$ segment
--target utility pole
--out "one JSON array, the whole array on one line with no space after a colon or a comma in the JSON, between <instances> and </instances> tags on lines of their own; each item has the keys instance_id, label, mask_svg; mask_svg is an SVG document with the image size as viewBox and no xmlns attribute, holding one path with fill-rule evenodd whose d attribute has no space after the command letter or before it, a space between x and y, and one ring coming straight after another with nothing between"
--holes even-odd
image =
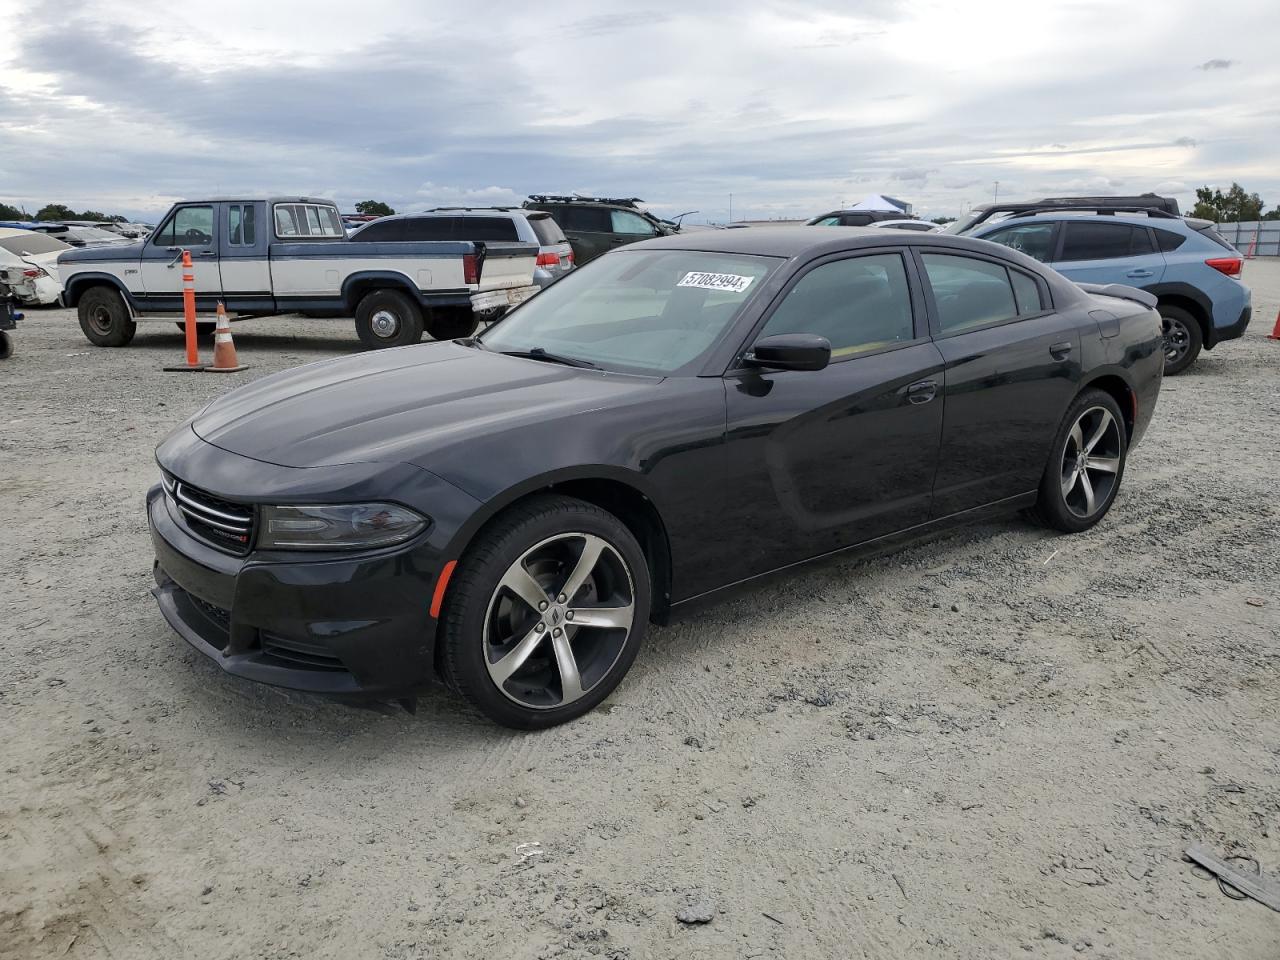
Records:
<instances>
[{"instance_id":1,"label":"utility pole","mask_svg":"<svg viewBox=\"0 0 1280 960\"><path fill-rule=\"evenodd\" d=\"M993 198L993 203L998 203L998 196L999 180L994 181Z\"/></svg>"},{"instance_id":2,"label":"utility pole","mask_svg":"<svg viewBox=\"0 0 1280 960\"><path fill-rule=\"evenodd\" d=\"M729 195L729 223L732 224L733 222L733 195L731 192Z\"/></svg>"}]
</instances>

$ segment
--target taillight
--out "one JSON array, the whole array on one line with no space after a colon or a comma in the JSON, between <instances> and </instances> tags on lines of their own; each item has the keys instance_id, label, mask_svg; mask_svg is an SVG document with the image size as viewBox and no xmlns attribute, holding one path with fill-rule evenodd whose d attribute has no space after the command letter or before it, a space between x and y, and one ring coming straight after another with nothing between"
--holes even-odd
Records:
<instances>
[{"instance_id":1,"label":"taillight","mask_svg":"<svg viewBox=\"0 0 1280 960\"><path fill-rule=\"evenodd\" d=\"M538 253L536 260L537 266L550 266L554 267L559 265L560 259L558 255L554 253Z\"/></svg>"},{"instance_id":2,"label":"taillight","mask_svg":"<svg viewBox=\"0 0 1280 960\"><path fill-rule=\"evenodd\" d=\"M464 284L473 284L478 283L478 266L477 257L473 254L465 254L463 260Z\"/></svg>"},{"instance_id":3,"label":"taillight","mask_svg":"<svg viewBox=\"0 0 1280 960\"><path fill-rule=\"evenodd\" d=\"M22 275L27 278L36 279L47 275L43 269L39 268L32 268L28 269L24 269Z\"/></svg>"},{"instance_id":4,"label":"taillight","mask_svg":"<svg viewBox=\"0 0 1280 960\"><path fill-rule=\"evenodd\" d=\"M1205 261L1207 265L1229 277L1236 277L1241 274L1243 265L1243 259L1236 257L1230 258L1212 258Z\"/></svg>"},{"instance_id":5,"label":"taillight","mask_svg":"<svg viewBox=\"0 0 1280 960\"><path fill-rule=\"evenodd\" d=\"M575 256L572 250L568 254L568 261L571 265L575 263Z\"/></svg>"}]
</instances>

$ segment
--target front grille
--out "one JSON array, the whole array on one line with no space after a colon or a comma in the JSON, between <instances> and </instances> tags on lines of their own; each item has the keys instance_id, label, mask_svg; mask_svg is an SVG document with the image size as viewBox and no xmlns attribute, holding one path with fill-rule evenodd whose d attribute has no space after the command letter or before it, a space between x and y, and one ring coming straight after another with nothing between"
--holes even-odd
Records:
<instances>
[{"instance_id":1,"label":"front grille","mask_svg":"<svg viewBox=\"0 0 1280 960\"><path fill-rule=\"evenodd\" d=\"M162 479L166 494L191 532L209 544L230 553L241 555L248 553L252 541L254 522L254 512L251 506L227 501L164 472Z\"/></svg>"},{"instance_id":2,"label":"front grille","mask_svg":"<svg viewBox=\"0 0 1280 960\"><path fill-rule=\"evenodd\" d=\"M347 668L340 659L332 655L326 646L292 638L286 638L264 631L260 635L262 653L292 667L314 670L333 671L343 671Z\"/></svg>"}]
</instances>

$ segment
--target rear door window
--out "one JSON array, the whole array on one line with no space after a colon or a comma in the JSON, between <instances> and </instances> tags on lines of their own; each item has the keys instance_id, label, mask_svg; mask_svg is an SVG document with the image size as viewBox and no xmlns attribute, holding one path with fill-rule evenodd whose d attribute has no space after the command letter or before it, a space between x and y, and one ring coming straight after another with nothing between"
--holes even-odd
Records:
<instances>
[{"instance_id":1,"label":"rear door window","mask_svg":"<svg viewBox=\"0 0 1280 960\"><path fill-rule=\"evenodd\" d=\"M528 221L540 245L548 246L566 243L566 239L559 225L548 215L529 217Z\"/></svg>"},{"instance_id":2,"label":"rear door window","mask_svg":"<svg viewBox=\"0 0 1280 960\"><path fill-rule=\"evenodd\" d=\"M517 230L514 222L510 216L503 217L495 216L460 216L455 218L454 239L463 241L514 242L518 240Z\"/></svg>"},{"instance_id":3,"label":"rear door window","mask_svg":"<svg viewBox=\"0 0 1280 960\"><path fill-rule=\"evenodd\" d=\"M575 207L569 206L553 214L561 224L564 230L569 231L611 233L610 211L601 207Z\"/></svg>"},{"instance_id":4,"label":"rear door window","mask_svg":"<svg viewBox=\"0 0 1280 960\"><path fill-rule=\"evenodd\" d=\"M455 238L455 223L460 218L448 216L424 216L410 218L399 221L400 227L399 235L394 239L414 241L447 241Z\"/></svg>"},{"instance_id":5,"label":"rear door window","mask_svg":"<svg viewBox=\"0 0 1280 960\"><path fill-rule=\"evenodd\" d=\"M254 246L256 241L255 206L252 202L245 204L231 204L228 209L228 244L232 246Z\"/></svg>"},{"instance_id":6,"label":"rear door window","mask_svg":"<svg viewBox=\"0 0 1280 960\"><path fill-rule=\"evenodd\" d=\"M999 243L1042 262L1050 262L1053 257L1053 243L1056 224L1049 222L1022 223L997 230L982 237L989 241Z\"/></svg>"},{"instance_id":7,"label":"rear door window","mask_svg":"<svg viewBox=\"0 0 1280 960\"><path fill-rule=\"evenodd\" d=\"M956 255L924 253L922 258L937 307L940 329L943 334L954 333L1016 318L1020 314L1007 269L999 264Z\"/></svg>"},{"instance_id":8,"label":"rear door window","mask_svg":"<svg viewBox=\"0 0 1280 960\"><path fill-rule=\"evenodd\" d=\"M1065 234L1060 261L1071 261L1124 258L1133 255L1136 229L1128 225L1105 222L1070 221L1064 224ZM1141 231L1146 241L1145 226Z\"/></svg>"}]
</instances>

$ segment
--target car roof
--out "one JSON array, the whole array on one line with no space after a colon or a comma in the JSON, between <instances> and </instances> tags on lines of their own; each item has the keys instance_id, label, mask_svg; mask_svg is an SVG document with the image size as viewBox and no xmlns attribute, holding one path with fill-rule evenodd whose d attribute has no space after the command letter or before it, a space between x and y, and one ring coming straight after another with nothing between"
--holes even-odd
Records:
<instances>
[{"instance_id":1,"label":"car roof","mask_svg":"<svg viewBox=\"0 0 1280 960\"><path fill-rule=\"evenodd\" d=\"M993 245L984 241L978 249L975 239L923 231L889 231L868 227L843 227L838 230L807 226L754 227L671 235L638 242L621 249L619 253L641 249L673 249L790 258L823 254L867 247L897 247L908 245L947 247L991 254Z\"/></svg>"},{"instance_id":2,"label":"car roof","mask_svg":"<svg viewBox=\"0 0 1280 960\"><path fill-rule=\"evenodd\" d=\"M1114 223L1135 226L1150 226L1157 229L1195 232L1195 226L1183 217L1149 217L1141 213L1127 214L1096 214L1078 211L1044 211L1035 214L1010 216L997 220L984 221L975 227L970 234L975 236L989 232L999 227L1040 222L1079 221Z\"/></svg>"}]
</instances>

